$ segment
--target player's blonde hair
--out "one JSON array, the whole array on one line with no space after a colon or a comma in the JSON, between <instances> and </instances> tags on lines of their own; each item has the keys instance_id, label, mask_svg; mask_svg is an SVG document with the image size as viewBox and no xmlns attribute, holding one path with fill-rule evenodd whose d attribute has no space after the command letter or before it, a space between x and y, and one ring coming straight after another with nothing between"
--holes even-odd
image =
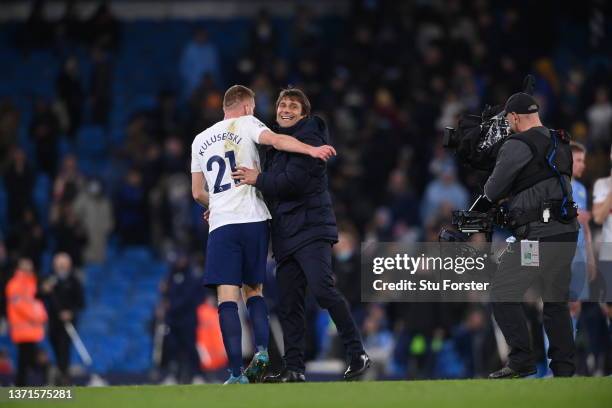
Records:
<instances>
[{"instance_id":1,"label":"player's blonde hair","mask_svg":"<svg viewBox=\"0 0 612 408\"><path fill-rule=\"evenodd\" d=\"M572 141L570 142L570 146L572 153L574 153L581 152L586 154L587 150L585 146L581 143L576 141Z\"/></svg>"},{"instance_id":2,"label":"player's blonde hair","mask_svg":"<svg viewBox=\"0 0 612 408\"><path fill-rule=\"evenodd\" d=\"M247 87L242 85L233 85L225 92L223 100L223 105L224 109L232 108L235 105L247 99L252 99L255 97L255 93Z\"/></svg>"}]
</instances>

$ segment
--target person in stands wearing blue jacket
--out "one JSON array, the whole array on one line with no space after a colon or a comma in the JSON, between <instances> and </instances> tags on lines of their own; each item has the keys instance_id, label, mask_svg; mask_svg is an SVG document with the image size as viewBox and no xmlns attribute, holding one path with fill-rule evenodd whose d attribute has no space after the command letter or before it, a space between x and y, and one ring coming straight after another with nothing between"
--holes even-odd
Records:
<instances>
[{"instance_id":1,"label":"person in stands wearing blue jacket","mask_svg":"<svg viewBox=\"0 0 612 408\"><path fill-rule=\"evenodd\" d=\"M306 156L269 149L266 154L263 172L239 166L233 174L234 178L244 184L254 185L263 193L272 216L271 238L273 251L278 266L276 276L279 289L279 317L283 331L285 353L283 371L265 378L266 382L304 382L305 289L308 285L320 307L327 309L337 328L346 350L349 364L343 376L347 380L360 376L370 365L370 360L364 350L360 335L345 299L335 287L332 269L332 245L338 241L336 221L328 188L328 180L325 162ZM329 144L329 136L326 124L320 117L310 115L311 107L307 96L296 87L281 91L276 103L276 120L283 133L291 135L304 143L315 146Z\"/></svg>"}]
</instances>

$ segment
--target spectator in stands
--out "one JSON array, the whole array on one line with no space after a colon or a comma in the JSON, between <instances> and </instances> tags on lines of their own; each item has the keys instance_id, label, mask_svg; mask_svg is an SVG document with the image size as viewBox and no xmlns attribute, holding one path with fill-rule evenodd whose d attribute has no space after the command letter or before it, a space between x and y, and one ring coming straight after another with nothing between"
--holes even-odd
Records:
<instances>
[{"instance_id":1,"label":"spectator in stands","mask_svg":"<svg viewBox=\"0 0 612 408\"><path fill-rule=\"evenodd\" d=\"M197 346L200 358L202 370L213 371L227 366L228 361L223 342L221 330L219 322L216 297L210 294L197 308L198 327L196 332Z\"/></svg>"},{"instance_id":2,"label":"spectator in stands","mask_svg":"<svg viewBox=\"0 0 612 408\"><path fill-rule=\"evenodd\" d=\"M205 75L210 75L215 85L221 86L220 63L218 52L216 46L210 41L206 30L200 27L195 30L192 41L187 44L181 56L179 69L181 77L183 81L183 98L189 98L195 90L202 82Z\"/></svg>"},{"instance_id":3,"label":"spectator in stands","mask_svg":"<svg viewBox=\"0 0 612 408\"><path fill-rule=\"evenodd\" d=\"M65 3L64 13L55 26L55 36L56 46L62 51L70 46L79 44L83 42L84 38L85 27L76 7L76 0L66 0Z\"/></svg>"},{"instance_id":4,"label":"spectator in stands","mask_svg":"<svg viewBox=\"0 0 612 408\"><path fill-rule=\"evenodd\" d=\"M386 312L383 305L373 303L368 306L367 314L361 328L365 349L367 349L370 357L374 363L374 368L378 373L366 373L371 378L378 378L383 376L390 361L394 346L394 342L393 333L389 330L386 316Z\"/></svg>"},{"instance_id":5,"label":"spectator in stands","mask_svg":"<svg viewBox=\"0 0 612 408\"><path fill-rule=\"evenodd\" d=\"M49 177L53 178L57 170L58 154L58 146L60 135L60 124L58 118L52 110L50 105L43 99L39 98L35 104L34 115L30 127L30 137L35 144L36 162L38 170L46 173Z\"/></svg>"},{"instance_id":6,"label":"spectator in stands","mask_svg":"<svg viewBox=\"0 0 612 408\"><path fill-rule=\"evenodd\" d=\"M93 48L91 53L92 61L92 68L89 93L91 102L91 108L92 122L105 127L108 125L109 115L111 109L112 95L113 67L111 63L109 53L103 48L98 46Z\"/></svg>"},{"instance_id":7,"label":"spectator in stands","mask_svg":"<svg viewBox=\"0 0 612 408\"><path fill-rule=\"evenodd\" d=\"M338 242L333 248L332 269L334 273L337 288L345 297L349 304L358 324L361 322L363 312L361 302L361 293L360 286L355 284L360 275L360 268L359 245L360 241L357 231L353 224L345 223L339 225L339 231Z\"/></svg>"},{"instance_id":8,"label":"spectator in stands","mask_svg":"<svg viewBox=\"0 0 612 408\"><path fill-rule=\"evenodd\" d=\"M452 315L448 314L444 304L421 302L417 303L389 303L389 311L394 319L397 338L393 355L394 363L398 374L411 378L432 378L437 352L439 351L444 333L444 327L453 320Z\"/></svg>"},{"instance_id":9,"label":"spectator in stands","mask_svg":"<svg viewBox=\"0 0 612 408\"><path fill-rule=\"evenodd\" d=\"M101 181L97 179L90 179L83 190L77 195L74 204L74 210L80 225L82 225L85 232L87 243L83 252L83 259L85 263L103 263L106 259L106 250L108 242L108 238L114 227L114 222L112 204L110 200L104 191Z\"/></svg>"},{"instance_id":10,"label":"spectator in stands","mask_svg":"<svg viewBox=\"0 0 612 408\"><path fill-rule=\"evenodd\" d=\"M13 259L20 257L28 257L34 264L35 268L39 268L41 264L41 257L46 245L46 239L43 228L40 223L34 209L30 206L26 206L19 212L8 233L6 243L8 249L9 257Z\"/></svg>"},{"instance_id":11,"label":"spectator in stands","mask_svg":"<svg viewBox=\"0 0 612 408\"><path fill-rule=\"evenodd\" d=\"M274 91L267 76L262 74L256 76L250 88L255 92L255 101L257 109L257 117L265 122L272 119L275 112L275 99Z\"/></svg>"},{"instance_id":12,"label":"spectator in stands","mask_svg":"<svg viewBox=\"0 0 612 408\"><path fill-rule=\"evenodd\" d=\"M57 206L50 219L52 230L56 243L56 250L68 253L74 264L77 268L81 268L83 261L83 251L87 241L87 237L85 229L79 220L72 205L70 204L61 204Z\"/></svg>"},{"instance_id":13,"label":"spectator in stands","mask_svg":"<svg viewBox=\"0 0 612 408\"><path fill-rule=\"evenodd\" d=\"M573 198L578 207L578 220L580 224L576 253L572 262L572 277L570 285L570 300L585 300L589 299L589 283L595 279L597 270L593 251L591 231L589 223L591 219L591 214L588 208L587 203L588 197L586 187L579 181L575 178L581 178L586 168L586 148L581 144L577 142L572 142L571 147L573 159L573 167L571 183Z\"/></svg>"},{"instance_id":14,"label":"spectator in stands","mask_svg":"<svg viewBox=\"0 0 612 408\"><path fill-rule=\"evenodd\" d=\"M292 37L292 43L294 48L300 50L300 54L310 57L316 56L320 51L324 43L321 39L322 34L319 24L315 21L313 11L306 6L299 6L296 11L296 18L292 25L293 30Z\"/></svg>"},{"instance_id":15,"label":"spectator in stands","mask_svg":"<svg viewBox=\"0 0 612 408\"><path fill-rule=\"evenodd\" d=\"M163 171L162 178L158 181L151 194L153 201L151 207L152 213L152 222L156 241L165 245L172 244L182 248L187 248L191 245L192 233L192 214L191 181L183 171L185 150L181 140L177 137L170 136L165 142L161 165Z\"/></svg>"},{"instance_id":16,"label":"spectator in stands","mask_svg":"<svg viewBox=\"0 0 612 408\"><path fill-rule=\"evenodd\" d=\"M42 295L46 297L49 317L49 336L56 360L60 375L57 385L64 386L72 384L69 371L71 340L66 329L67 325L76 325L78 314L84 307L84 298L82 284L74 273L70 256L66 253L60 252L53 257L53 274L42 283L41 288Z\"/></svg>"},{"instance_id":17,"label":"spectator in stands","mask_svg":"<svg viewBox=\"0 0 612 408\"><path fill-rule=\"evenodd\" d=\"M180 131L180 121L178 113L176 96L173 91L164 90L157 94L157 105L150 115L151 126L150 127L157 143L163 143L165 138ZM192 143L192 138L189 138L189 143Z\"/></svg>"},{"instance_id":18,"label":"spectator in stands","mask_svg":"<svg viewBox=\"0 0 612 408\"><path fill-rule=\"evenodd\" d=\"M201 83L195 90L191 96L190 105L190 115L188 119L187 128L192 137L218 121L222 119L222 100L223 96L219 89L215 84L210 74L205 74Z\"/></svg>"},{"instance_id":19,"label":"spectator in stands","mask_svg":"<svg viewBox=\"0 0 612 408\"><path fill-rule=\"evenodd\" d=\"M409 182L404 171L400 169L396 169L390 174L389 181L388 193L386 201L389 205L392 217L392 222L395 224L400 223L406 226L419 226L420 222L419 211L419 203L417 197L412 190Z\"/></svg>"},{"instance_id":20,"label":"spectator in stands","mask_svg":"<svg viewBox=\"0 0 612 408\"><path fill-rule=\"evenodd\" d=\"M4 175L4 181L7 194L8 225L8 230L12 229L12 225L20 220L25 208L33 205L33 199L32 194L34 187L35 179L35 175L24 151L18 147L14 147L11 155L11 159Z\"/></svg>"},{"instance_id":21,"label":"spectator in stands","mask_svg":"<svg viewBox=\"0 0 612 408\"><path fill-rule=\"evenodd\" d=\"M203 299L204 288L200 281L201 276L196 276L189 264L189 259L185 253L178 253L172 265L170 273L163 286L163 294L166 301L165 322L168 328L164 341L164 365L168 368L170 376L182 383L190 383L195 375L199 372L200 360L196 347L197 309Z\"/></svg>"},{"instance_id":22,"label":"spectator in stands","mask_svg":"<svg viewBox=\"0 0 612 408\"><path fill-rule=\"evenodd\" d=\"M480 305L474 304L469 306L463 319L456 326L452 328L451 336L452 340L455 344L455 351L459 353L460 357L465 368L464 375L469 378L480 378L485 377L488 373L502 365L497 350L497 346L495 338L494 328L491 321L488 317L489 313Z\"/></svg>"},{"instance_id":23,"label":"spectator in stands","mask_svg":"<svg viewBox=\"0 0 612 408\"><path fill-rule=\"evenodd\" d=\"M137 168L130 168L126 174L114 200L114 212L116 215L116 223L117 231L124 245L143 245L149 242L149 225L148 202L148 193L143 184L143 175Z\"/></svg>"},{"instance_id":24,"label":"spectator in stands","mask_svg":"<svg viewBox=\"0 0 612 408\"><path fill-rule=\"evenodd\" d=\"M596 90L594 103L588 109L586 113L590 131L590 140L598 147L608 147L612 138L612 105L609 100L608 89L601 87Z\"/></svg>"},{"instance_id":25,"label":"spectator in stands","mask_svg":"<svg viewBox=\"0 0 612 408\"><path fill-rule=\"evenodd\" d=\"M11 277L12 271L11 272L7 249L4 241L4 237L0 229L0 327L4 326L6 315L6 308L7 304L6 300L5 291L6 285Z\"/></svg>"},{"instance_id":26,"label":"spectator in stands","mask_svg":"<svg viewBox=\"0 0 612 408\"><path fill-rule=\"evenodd\" d=\"M267 66L273 58L276 52L277 52L276 45L278 37L272 24L269 14L266 9L261 9L258 14L254 22L249 35L250 43L248 49L250 52L249 59L254 62L255 66L261 69L267 69ZM256 90L256 96L258 93Z\"/></svg>"},{"instance_id":27,"label":"spectator in stands","mask_svg":"<svg viewBox=\"0 0 612 408\"><path fill-rule=\"evenodd\" d=\"M26 258L21 258L18 263L15 273L6 286L7 308L7 314L9 323L11 340L18 347L18 359L15 385L21 387L29 384L28 379L28 372L32 369L43 370L46 383L47 367L41 364L39 357L38 344L45 338L45 324L47 320L47 314L43 303L36 298L37 290L37 280L32 261Z\"/></svg>"},{"instance_id":28,"label":"spectator in stands","mask_svg":"<svg viewBox=\"0 0 612 408\"><path fill-rule=\"evenodd\" d=\"M0 175L2 175L10 162L10 158L11 152L17 142L20 119L20 113L9 99L0 101Z\"/></svg>"},{"instance_id":29,"label":"spectator in stands","mask_svg":"<svg viewBox=\"0 0 612 408\"><path fill-rule=\"evenodd\" d=\"M36 0L32 5L30 13L26 22L22 27L22 31L19 33L18 40L18 46L24 50L29 51L44 48L50 45L53 38L52 33L52 25L47 17L45 13L45 0Z\"/></svg>"},{"instance_id":30,"label":"spectator in stands","mask_svg":"<svg viewBox=\"0 0 612 408\"><path fill-rule=\"evenodd\" d=\"M425 190L421 208L422 219L426 223L431 222L439 213L440 209L448 205L453 209L467 209L469 197L467 190L458 182L456 174L456 168L452 162L442 162L436 172L436 178L430 182Z\"/></svg>"},{"instance_id":31,"label":"spectator in stands","mask_svg":"<svg viewBox=\"0 0 612 408\"><path fill-rule=\"evenodd\" d=\"M80 77L78 60L74 56L70 56L66 60L60 73L56 81L56 91L59 101L62 105L63 109L67 112L68 118L68 122L67 134L73 140L82 120L82 111L85 99L85 95Z\"/></svg>"},{"instance_id":32,"label":"spectator in stands","mask_svg":"<svg viewBox=\"0 0 612 408\"><path fill-rule=\"evenodd\" d=\"M147 123L147 116L143 113L137 113L129 119L126 131L126 138L121 149L123 157L126 160L132 165L137 166L143 166L148 159L146 154L142 152L146 152L152 143L151 137Z\"/></svg>"},{"instance_id":33,"label":"spectator in stands","mask_svg":"<svg viewBox=\"0 0 612 408\"><path fill-rule=\"evenodd\" d=\"M88 39L91 47L100 47L107 51L117 51L119 47L121 38L121 24L114 14L108 1L102 1L94 13L86 23L86 26L88 30Z\"/></svg>"},{"instance_id":34,"label":"spectator in stands","mask_svg":"<svg viewBox=\"0 0 612 408\"><path fill-rule=\"evenodd\" d=\"M84 178L79 169L76 156L69 154L63 158L61 168L53 184L53 203L72 203L77 196L84 183Z\"/></svg>"}]
</instances>

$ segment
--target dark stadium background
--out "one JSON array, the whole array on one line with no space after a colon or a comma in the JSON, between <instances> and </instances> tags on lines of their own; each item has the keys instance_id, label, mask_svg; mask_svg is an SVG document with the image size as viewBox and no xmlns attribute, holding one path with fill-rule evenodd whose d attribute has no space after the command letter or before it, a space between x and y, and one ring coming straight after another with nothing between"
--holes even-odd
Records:
<instances>
[{"instance_id":1,"label":"dark stadium background","mask_svg":"<svg viewBox=\"0 0 612 408\"><path fill-rule=\"evenodd\" d=\"M202 273L207 230L190 192L189 155L193 136L222 117L221 101L225 88L238 82L256 90L257 117L273 125L275 95L289 84L303 89L310 98L314 112L327 120L338 157L329 163L330 183L341 235L334 257L338 285L349 300L380 378L477 378L500 366L500 343L487 304L361 304L359 289L359 242L436 240L440 227L448 223L450 210L464 208L479 191L480 175L461 167L441 145L442 128L456 124L460 112L480 113L485 103L499 104L519 89L525 74L534 73L544 124L565 129L588 147L587 171L582 181L590 189L595 178L608 176L612 118L609 90L612 83L611 23L605 1L560 2L546 1L314 1L113 1L102 7L95 1L3 1L0 5L0 264L2 287L9 279L19 256L32 258L41 281L51 273L52 256L61 250L70 254L84 284L85 306L78 318L78 330L94 361L89 370L113 382L160 381L173 371L173 352L167 350L161 362L153 359L154 335L170 304L192 309L210 295L202 290L171 290L173 271L181 270L195 289ZM309 300L307 348L313 378L331 376L343 366L341 348L327 317ZM604 362L612 347L603 308L591 335L579 340L579 374L611 374ZM15 368L15 353L4 319L0 327L0 379L10 384ZM185 57L185 50L200 31L206 37L198 55L207 57L202 65ZM537 306L529 306L543 375L545 362ZM73 349L72 362L76 381L86 381L82 361ZM273 315L276 307L273 280L266 291ZM47 340L42 347L52 363L53 354ZM74 6L74 14L65 14L65 3ZM577 322L581 314L577 305L572 309ZM207 381L215 374L201 373Z\"/></svg>"}]
</instances>

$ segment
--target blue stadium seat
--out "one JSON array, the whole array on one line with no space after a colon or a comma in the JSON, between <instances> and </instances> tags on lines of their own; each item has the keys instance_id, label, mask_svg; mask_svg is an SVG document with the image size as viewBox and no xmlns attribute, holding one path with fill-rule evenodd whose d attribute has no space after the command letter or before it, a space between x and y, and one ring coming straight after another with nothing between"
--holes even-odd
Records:
<instances>
[{"instance_id":1,"label":"blue stadium seat","mask_svg":"<svg viewBox=\"0 0 612 408\"><path fill-rule=\"evenodd\" d=\"M49 198L51 193L52 183L48 175L43 173L39 173L36 178L36 179L33 191L33 199L40 220L43 227L48 227L48 217L50 206L50 202Z\"/></svg>"},{"instance_id":2,"label":"blue stadium seat","mask_svg":"<svg viewBox=\"0 0 612 408\"><path fill-rule=\"evenodd\" d=\"M152 261L153 257L151 251L148 247L133 246L135 247L129 247L125 249L121 255L122 259L129 262L148 263Z\"/></svg>"},{"instance_id":3,"label":"blue stadium seat","mask_svg":"<svg viewBox=\"0 0 612 408\"><path fill-rule=\"evenodd\" d=\"M72 144L66 137L61 137L58 144L58 152L60 161L68 154L74 154L75 152L74 146Z\"/></svg>"},{"instance_id":4,"label":"blue stadium seat","mask_svg":"<svg viewBox=\"0 0 612 408\"><path fill-rule=\"evenodd\" d=\"M107 150L108 141L104 130L98 126L84 126L77 132L77 146L76 146L78 157L96 158L100 158L104 157Z\"/></svg>"},{"instance_id":5,"label":"blue stadium seat","mask_svg":"<svg viewBox=\"0 0 612 408\"><path fill-rule=\"evenodd\" d=\"M91 158L84 154L78 154L78 161L79 169L87 176L95 176L100 177L104 179L109 170L109 163L107 158L99 157L101 158Z\"/></svg>"}]
</instances>

